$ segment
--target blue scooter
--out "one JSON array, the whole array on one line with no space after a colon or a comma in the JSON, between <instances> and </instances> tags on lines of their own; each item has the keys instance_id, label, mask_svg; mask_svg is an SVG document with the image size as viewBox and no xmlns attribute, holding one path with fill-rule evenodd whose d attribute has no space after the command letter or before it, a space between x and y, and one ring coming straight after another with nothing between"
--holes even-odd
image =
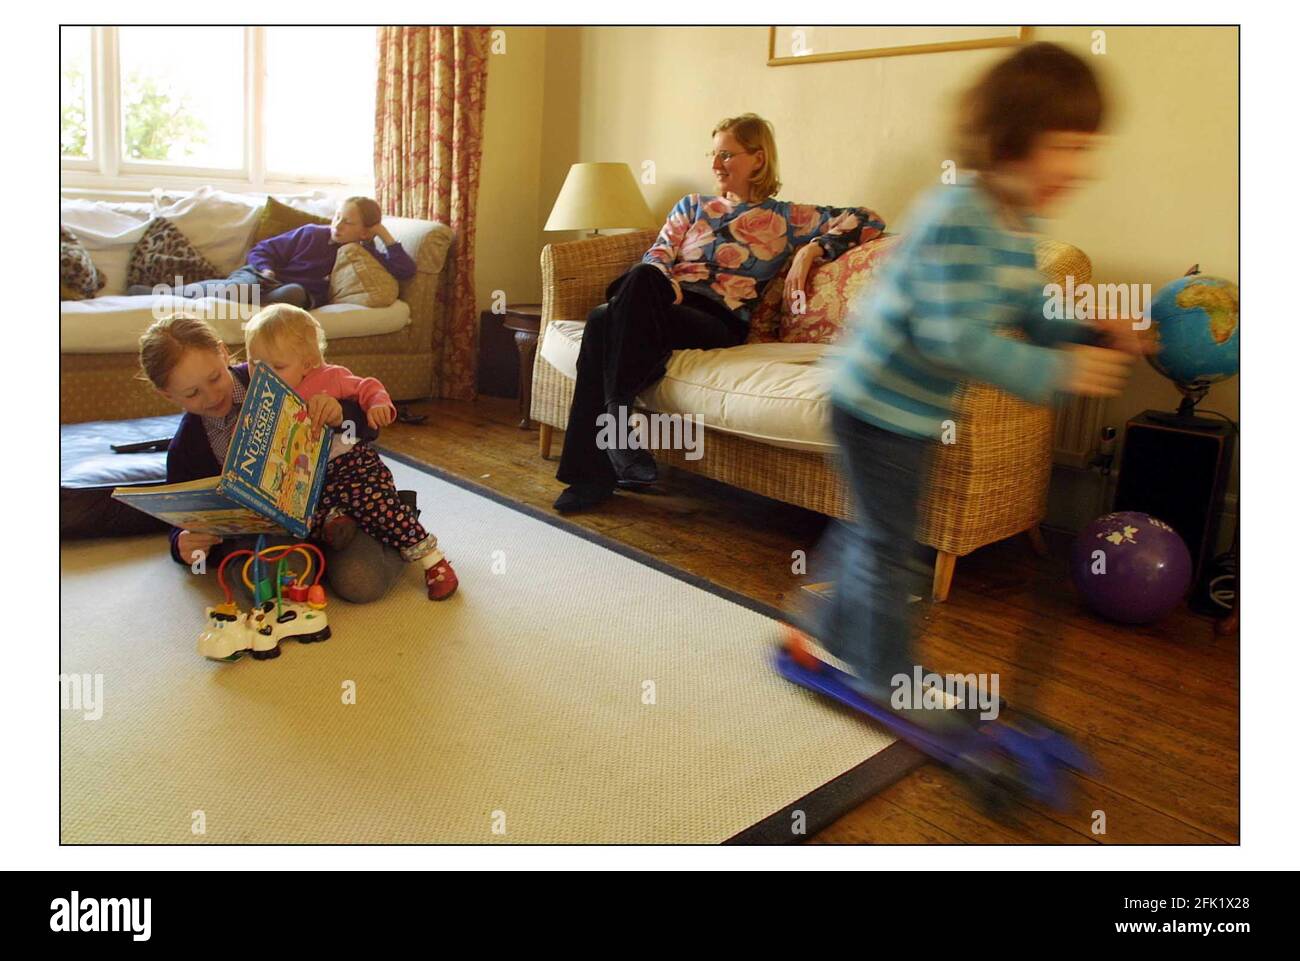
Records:
<instances>
[{"instance_id":1,"label":"blue scooter","mask_svg":"<svg viewBox=\"0 0 1300 961\"><path fill-rule=\"evenodd\" d=\"M967 779L985 806L996 811L1009 797L1025 797L1063 811L1069 806L1070 792L1066 769L1094 775L1098 768L1089 756L1063 734L1021 716L1013 722L998 719L979 722L950 737L939 736L896 715L887 708L867 699L850 686L851 676L819 658L808 646L806 635L787 624L786 639L774 657L774 667L786 680L831 698L877 722L892 733Z\"/></svg>"}]
</instances>

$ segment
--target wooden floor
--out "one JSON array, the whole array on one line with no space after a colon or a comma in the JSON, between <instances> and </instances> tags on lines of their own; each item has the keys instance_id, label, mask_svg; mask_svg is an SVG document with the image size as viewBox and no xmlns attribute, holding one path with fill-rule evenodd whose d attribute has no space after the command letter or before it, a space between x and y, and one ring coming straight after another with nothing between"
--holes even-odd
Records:
<instances>
[{"instance_id":1,"label":"wooden floor","mask_svg":"<svg viewBox=\"0 0 1300 961\"><path fill-rule=\"evenodd\" d=\"M823 843L1021 843L1194 844L1237 843L1239 835L1238 639L1214 635L1213 622L1181 609L1153 627L1126 628L1098 619L1082 609L1068 580L1065 558L1070 538L1046 531L1051 557L1038 558L1024 537L989 547L959 561L949 602L923 605L921 660L931 670L999 673L1002 696L1014 705L1031 700L1035 712L1078 739L1102 766L1099 777L1077 779L1078 810L1066 814L1019 804L999 820L983 814L950 772L928 763L869 799L812 840ZM669 471L662 496L620 494L595 512L576 516L571 521L655 555L663 561L769 604L789 608L819 573L791 574L793 551L812 553L826 522L822 516L676 471ZM413 411L430 415L424 426L396 424L384 430L383 445L485 486L514 500L547 510L562 487L554 480L555 462L539 459L536 430L519 430L516 401L484 397L471 402L435 401L413 405ZM1095 812L1104 812L1105 834L1094 833ZM554 457L564 436L556 432Z\"/></svg>"}]
</instances>

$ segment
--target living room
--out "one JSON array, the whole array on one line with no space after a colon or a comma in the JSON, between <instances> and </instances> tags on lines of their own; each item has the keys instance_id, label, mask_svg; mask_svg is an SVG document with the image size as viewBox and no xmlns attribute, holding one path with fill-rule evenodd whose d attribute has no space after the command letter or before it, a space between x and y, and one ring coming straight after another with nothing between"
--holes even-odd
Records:
<instances>
[{"instance_id":1,"label":"living room","mask_svg":"<svg viewBox=\"0 0 1300 961\"><path fill-rule=\"evenodd\" d=\"M1240 29L1234 25L929 26L61 26L60 31L60 843L64 845L818 845L1241 846L1243 655L1240 614ZM328 66L331 96L304 96L303 49ZM146 607L152 612L138 649L104 625ZM219 67L199 72L160 52L190 48ZM272 397L281 420L258 425L247 398Z\"/></svg>"}]
</instances>

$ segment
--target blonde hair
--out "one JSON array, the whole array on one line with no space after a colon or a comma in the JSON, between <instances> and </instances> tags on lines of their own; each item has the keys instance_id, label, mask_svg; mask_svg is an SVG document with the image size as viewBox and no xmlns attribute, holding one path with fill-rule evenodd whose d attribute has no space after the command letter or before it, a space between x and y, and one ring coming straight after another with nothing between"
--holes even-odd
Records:
<instances>
[{"instance_id":1,"label":"blonde hair","mask_svg":"<svg viewBox=\"0 0 1300 961\"><path fill-rule=\"evenodd\" d=\"M151 383L157 390L164 390L172 372L186 352L193 350L205 350L220 354L225 350L225 345L215 330L205 320L179 314L161 317L152 323L139 340L139 358L140 370L136 376Z\"/></svg>"},{"instance_id":2,"label":"blonde hair","mask_svg":"<svg viewBox=\"0 0 1300 961\"><path fill-rule=\"evenodd\" d=\"M773 126L770 122L753 113L746 113L736 117L723 119L714 126L712 136L722 132L730 133L748 152L763 150L763 164L750 176L753 202L760 202L776 195L780 188L778 157Z\"/></svg>"},{"instance_id":3,"label":"blonde hair","mask_svg":"<svg viewBox=\"0 0 1300 961\"><path fill-rule=\"evenodd\" d=\"M288 345L299 351L303 359L312 361L316 365L324 364L323 358L326 347L326 336L316 319L304 309L288 304L269 305L253 316L244 327L245 344L250 350L256 340L275 345Z\"/></svg>"}]
</instances>

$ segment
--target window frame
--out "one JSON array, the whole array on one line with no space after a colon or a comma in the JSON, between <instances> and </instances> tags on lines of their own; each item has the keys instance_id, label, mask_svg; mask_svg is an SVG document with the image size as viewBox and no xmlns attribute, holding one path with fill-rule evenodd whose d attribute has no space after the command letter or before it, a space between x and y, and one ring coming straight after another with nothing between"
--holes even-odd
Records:
<instances>
[{"instance_id":1,"label":"window frame","mask_svg":"<svg viewBox=\"0 0 1300 961\"><path fill-rule=\"evenodd\" d=\"M89 55L89 62L85 79L86 88L84 94L87 117L87 136L89 147L88 155L83 157L64 157L60 151L61 168L65 170L86 171L96 171L100 169L98 155L101 145L101 138L95 126L102 111L97 101L100 94L98 80L99 72L98 31L93 26L90 30Z\"/></svg>"},{"instance_id":2,"label":"window frame","mask_svg":"<svg viewBox=\"0 0 1300 961\"><path fill-rule=\"evenodd\" d=\"M373 174L361 181L316 175L294 175L279 173L269 176L266 167L266 134L263 121L266 84L266 36L263 26L244 26L244 145L241 165L237 168L211 168L163 162L128 161L121 156L121 70L117 26L91 26L90 70L87 76L88 133L90 141L90 158L60 157L61 187L79 190L147 191L160 187L191 189L204 185L242 192L285 192L307 187L335 188L368 195L373 191Z\"/></svg>"}]
</instances>

